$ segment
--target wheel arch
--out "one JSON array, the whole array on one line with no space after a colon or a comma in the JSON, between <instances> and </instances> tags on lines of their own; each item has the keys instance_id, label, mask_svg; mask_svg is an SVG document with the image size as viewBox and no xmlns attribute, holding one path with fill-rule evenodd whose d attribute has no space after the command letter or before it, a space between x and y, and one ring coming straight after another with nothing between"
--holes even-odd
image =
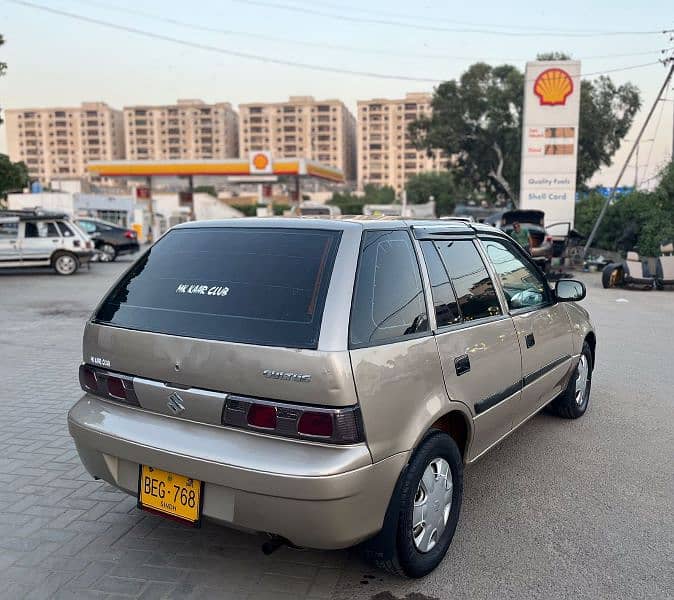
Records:
<instances>
[{"instance_id":1,"label":"wheel arch","mask_svg":"<svg viewBox=\"0 0 674 600\"><path fill-rule=\"evenodd\" d=\"M455 440L465 464L468 449L472 440L473 431L472 420L466 413L457 408L453 408L435 420L429 427L427 432L433 430L439 430L445 432Z\"/></svg>"},{"instance_id":2,"label":"wheel arch","mask_svg":"<svg viewBox=\"0 0 674 600\"><path fill-rule=\"evenodd\" d=\"M586 335L583 342L587 342L590 348L592 356L592 368L595 364L596 350L596 336L594 332L590 330Z\"/></svg>"}]
</instances>

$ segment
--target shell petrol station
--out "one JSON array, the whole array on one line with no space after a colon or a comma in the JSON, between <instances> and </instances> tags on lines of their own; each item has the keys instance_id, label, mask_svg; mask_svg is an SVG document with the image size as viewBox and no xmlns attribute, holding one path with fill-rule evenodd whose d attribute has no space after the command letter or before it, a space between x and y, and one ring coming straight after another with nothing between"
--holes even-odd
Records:
<instances>
[{"instance_id":1,"label":"shell petrol station","mask_svg":"<svg viewBox=\"0 0 674 600\"><path fill-rule=\"evenodd\" d=\"M115 178L139 180L145 183L138 187L135 194L137 203L149 215L147 232L142 232L143 226L140 222L134 225L140 236L150 242L157 231L161 232L155 217L156 208L153 199L153 183L156 178L175 177L185 179L187 184L184 191L180 193L180 204L190 208L190 217L194 219L194 178L206 176L211 177L224 177L229 184L259 184L269 186L283 181L289 183L291 203L295 205L299 215L301 181L308 180L336 184L344 184L345 178L341 170L304 158L274 158L269 151L259 151L251 153L248 159L155 160L92 161L87 167L89 174L102 178Z\"/></svg>"}]
</instances>

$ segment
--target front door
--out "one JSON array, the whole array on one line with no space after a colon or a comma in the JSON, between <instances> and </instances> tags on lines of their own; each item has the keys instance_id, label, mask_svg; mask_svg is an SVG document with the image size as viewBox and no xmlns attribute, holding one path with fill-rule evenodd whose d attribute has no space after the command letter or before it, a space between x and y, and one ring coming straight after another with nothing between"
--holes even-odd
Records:
<instances>
[{"instance_id":1,"label":"front door","mask_svg":"<svg viewBox=\"0 0 674 600\"><path fill-rule=\"evenodd\" d=\"M436 338L447 391L450 398L468 405L474 415L474 434L468 459L472 460L484 452L508 433L512 426L512 411L519 404L521 391L521 360L517 335L512 319L503 313L495 288L473 239L444 239L435 241L425 240L420 242L428 270L436 316Z\"/></svg>"},{"instance_id":2,"label":"front door","mask_svg":"<svg viewBox=\"0 0 674 600\"><path fill-rule=\"evenodd\" d=\"M5 266L18 266L20 263L20 251L18 243L18 228L19 224L18 219L14 221L6 221L0 222L0 267Z\"/></svg>"},{"instance_id":3,"label":"front door","mask_svg":"<svg viewBox=\"0 0 674 600\"><path fill-rule=\"evenodd\" d=\"M21 254L23 262L37 262L48 261L55 250L62 246L62 239L59 231L55 223L50 221L26 221L24 224L24 234L21 246Z\"/></svg>"},{"instance_id":4,"label":"front door","mask_svg":"<svg viewBox=\"0 0 674 600\"><path fill-rule=\"evenodd\" d=\"M522 358L522 396L514 413L514 425L521 423L544 406L564 389L573 363L573 351L571 323L564 305L555 302L548 283L520 249L502 239L483 239L482 244L499 277L518 336Z\"/></svg>"}]
</instances>

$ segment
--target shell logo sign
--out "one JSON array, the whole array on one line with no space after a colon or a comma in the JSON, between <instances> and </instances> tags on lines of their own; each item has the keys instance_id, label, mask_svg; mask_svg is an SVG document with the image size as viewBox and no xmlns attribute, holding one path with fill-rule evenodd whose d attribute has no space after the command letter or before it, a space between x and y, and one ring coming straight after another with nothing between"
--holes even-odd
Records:
<instances>
[{"instance_id":1,"label":"shell logo sign","mask_svg":"<svg viewBox=\"0 0 674 600\"><path fill-rule=\"evenodd\" d=\"M570 75L564 70L560 68L550 68L539 74L534 83L534 92L539 99L541 105L550 106L565 105L567 99L572 93L574 89L573 81Z\"/></svg>"},{"instance_id":2,"label":"shell logo sign","mask_svg":"<svg viewBox=\"0 0 674 600\"><path fill-rule=\"evenodd\" d=\"M250 174L268 174L272 173L272 162L271 153L267 151L258 151L250 154L249 159Z\"/></svg>"}]
</instances>

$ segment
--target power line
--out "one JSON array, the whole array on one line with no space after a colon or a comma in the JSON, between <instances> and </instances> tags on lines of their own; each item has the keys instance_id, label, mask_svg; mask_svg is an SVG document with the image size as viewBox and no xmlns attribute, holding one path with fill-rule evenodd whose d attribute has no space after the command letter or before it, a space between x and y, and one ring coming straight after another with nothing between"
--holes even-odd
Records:
<instances>
[{"instance_id":1,"label":"power line","mask_svg":"<svg viewBox=\"0 0 674 600\"><path fill-rule=\"evenodd\" d=\"M45 6L25 0L8 0L8 2L76 20L109 28L153 39L170 42L183 46L266 63L293 67L316 71L359 76L382 79L434 83L442 83L443 80L429 77L421 77L370 72L300 62L276 58L228 49L173 37L107 21ZM636 69L661 63L657 61L580 75L575 77L589 76Z\"/></svg>"},{"instance_id":2,"label":"power line","mask_svg":"<svg viewBox=\"0 0 674 600\"><path fill-rule=\"evenodd\" d=\"M300 68L317 71L360 76L383 79L412 81L430 83L441 83L442 80L428 77L420 77L401 75L393 75L374 72L353 70L281 59L223 48L211 45L181 39L103 20L45 6L22 0L7 0L8 2L28 7L45 12L101 26L158 40L166 41L193 48L253 60L270 64L275 64Z\"/></svg>"},{"instance_id":3,"label":"power line","mask_svg":"<svg viewBox=\"0 0 674 600\"><path fill-rule=\"evenodd\" d=\"M369 8L365 8L351 4L348 5L314 0L290 0L295 4L308 4L312 6L319 6L336 9L343 11L346 9L367 14L420 21L430 21L434 23L441 22L449 24L471 27L482 27L498 29L523 30L525 31L531 29L529 26L495 23L488 24L453 20L436 15L430 16L422 16L418 14L376 10ZM548 28L542 27L537 30L546 33L556 32L561 34L572 33L582 33L590 35L597 35L605 32L601 30L572 30L556 28Z\"/></svg>"},{"instance_id":4,"label":"power line","mask_svg":"<svg viewBox=\"0 0 674 600\"><path fill-rule=\"evenodd\" d=\"M438 60L449 60L484 61L491 60L521 62L529 59L525 57L479 56L448 55L441 53L426 53L404 52L393 49L369 48L321 42L312 42L253 32L222 28L181 20L136 9L131 9L92 0L76 0L87 5L127 14L139 16L177 26L202 32L250 38L307 47L353 52L359 54L367 54ZM610 54L580 57L580 60L587 60L643 56L661 53L666 49L655 49L642 52Z\"/></svg>"},{"instance_id":5,"label":"power line","mask_svg":"<svg viewBox=\"0 0 674 600\"><path fill-rule=\"evenodd\" d=\"M454 33L486 34L490 35L514 37L538 37L542 36L555 37L586 37L609 36L624 36L662 34L664 30L628 31L574 32L561 32L539 31L535 32L521 31L500 31L484 27L468 28L445 27L436 25L424 25L381 18L351 16L346 14L328 12L307 7L307 8L261 0L231 0L235 2L282 10L307 14L355 23L383 25L423 31L436 31Z\"/></svg>"}]
</instances>

